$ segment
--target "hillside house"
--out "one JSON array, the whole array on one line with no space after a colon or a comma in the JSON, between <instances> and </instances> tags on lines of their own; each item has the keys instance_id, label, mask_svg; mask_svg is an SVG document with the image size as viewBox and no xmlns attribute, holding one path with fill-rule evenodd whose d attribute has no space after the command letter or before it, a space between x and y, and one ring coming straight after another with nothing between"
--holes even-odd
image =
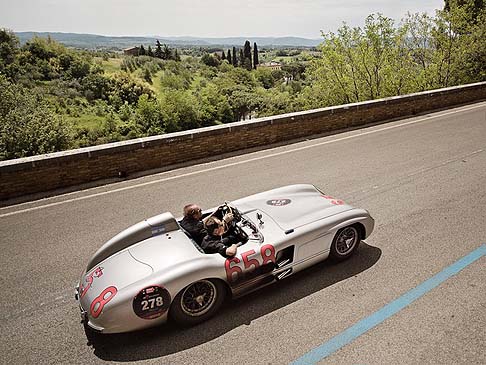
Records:
<instances>
[{"instance_id":1,"label":"hillside house","mask_svg":"<svg viewBox=\"0 0 486 365\"><path fill-rule=\"evenodd\" d=\"M268 62L260 64L258 64L257 68L268 68L272 70L281 70L281 63L271 61L273 62Z\"/></svg>"},{"instance_id":2,"label":"hillside house","mask_svg":"<svg viewBox=\"0 0 486 365\"><path fill-rule=\"evenodd\" d=\"M134 56L138 56L139 54L140 47L131 47L123 50L124 54L127 55Z\"/></svg>"}]
</instances>

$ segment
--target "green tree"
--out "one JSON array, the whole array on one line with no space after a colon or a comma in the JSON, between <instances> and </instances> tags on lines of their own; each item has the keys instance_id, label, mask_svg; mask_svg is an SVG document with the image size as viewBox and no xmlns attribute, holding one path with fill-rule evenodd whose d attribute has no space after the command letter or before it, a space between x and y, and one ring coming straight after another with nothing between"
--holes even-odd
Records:
<instances>
[{"instance_id":1,"label":"green tree","mask_svg":"<svg viewBox=\"0 0 486 365\"><path fill-rule=\"evenodd\" d=\"M71 129L63 120L52 112L43 96L8 82L4 76L0 75L0 117L0 160L17 158L58 151L71 146Z\"/></svg>"},{"instance_id":2,"label":"green tree","mask_svg":"<svg viewBox=\"0 0 486 365\"><path fill-rule=\"evenodd\" d=\"M232 110L227 97L221 94L217 86L213 83L209 83L200 90L195 95L198 101L197 111L198 113L198 119L202 126L208 126L216 124L220 121L224 123L233 121Z\"/></svg>"},{"instance_id":3,"label":"green tree","mask_svg":"<svg viewBox=\"0 0 486 365\"><path fill-rule=\"evenodd\" d=\"M229 48L227 52L227 56L226 58L229 64L233 64L233 62L231 52Z\"/></svg>"},{"instance_id":4,"label":"green tree","mask_svg":"<svg viewBox=\"0 0 486 365\"><path fill-rule=\"evenodd\" d=\"M466 7L469 14L473 16L471 20L475 23L482 21L481 17L481 13L485 11L485 5L484 0L472 0L474 1L466 0L445 0L444 9L447 13L453 10L458 7Z\"/></svg>"},{"instance_id":5,"label":"green tree","mask_svg":"<svg viewBox=\"0 0 486 365\"><path fill-rule=\"evenodd\" d=\"M201 62L211 67L216 67L220 65L220 61L217 58L210 54L206 53L201 57Z\"/></svg>"},{"instance_id":6,"label":"green tree","mask_svg":"<svg viewBox=\"0 0 486 365\"><path fill-rule=\"evenodd\" d=\"M144 67L143 74L143 79L150 84L152 84L152 76L149 68L148 67Z\"/></svg>"},{"instance_id":7,"label":"green tree","mask_svg":"<svg viewBox=\"0 0 486 365\"><path fill-rule=\"evenodd\" d=\"M144 136L160 134L164 133L164 126L160 110L156 100L151 99L145 94L140 96L138 100L137 105L135 112L135 121L140 131L141 131Z\"/></svg>"},{"instance_id":8,"label":"green tree","mask_svg":"<svg viewBox=\"0 0 486 365\"><path fill-rule=\"evenodd\" d=\"M197 100L191 93L186 91L176 90L177 91L164 92L161 94L160 103L160 107L162 118L164 121L164 128L166 132L173 132L190 129L197 128L201 126L198 119Z\"/></svg>"},{"instance_id":9,"label":"green tree","mask_svg":"<svg viewBox=\"0 0 486 365\"><path fill-rule=\"evenodd\" d=\"M256 78L265 89L269 89L274 87L275 85L276 87L276 81L277 81L274 77L273 71L267 68L258 68L255 73Z\"/></svg>"},{"instance_id":10,"label":"green tree","mask_svg":"<svg viewBox=\"0 0 486 365\"><path fill-rule=\"evenodd\" d=\"M2 28L0 31L0 73L8 74L10 76L15 76L9 74L12 73L8 70L12 70L12 65L17 59L19 51L19 43L18 39L12 31Z\"/></svg>"},{"instance_id":11,"label":"green tree","mask_svg":"<svg viewBox=\"0 0 486 365\"><path fill-rule=\"evenodd\" d=\"M259 63L258 50L256 42L254 42L253 53L253 66L256 70Z\"/></svg>"},{"instance_id":12,"label":"green tree","mask_svg":"<svg viewBox=\"0 0 486 365\"><path fill-rule=\"evenodd\" d=\"M239 53L238 66L245 68L245 60L244 56L243 49L239 49Z\"/></svg>"},{"instance_id":13,"label":"green tree","mask_svg":"<svg viewBox=\"0 0 486 365\"><path fill-rule=\"evenodd\" d=\"M170 48L167 44L164 44L163 47L162 52L162 56L161 58L165 60L168 60L172 58L172 52Z\"/></svg>"},{"instance_id":14,"label":"green tree","mask_svg":"<svg viewBox=\"0 0 486 365\"><path fill-rule=\"evenodd\" d=\"M97 99L108 100L110 95L114 88L114 84L112 79L99 74L90 74L81 80L81 85L83 88L84 93L88 100L93 100Z\"/></svg>"},{"instance_id":15,"label":"green tree","mask_svg":"<svg viewBox=\"0 0 486 365\"><path fill-rule=\"evenodd\" d=\"M174 49L174 54L173 59L178 62L181 61L180 55L179 54L177 48Z\"/></svg>"},{"instance_id":16,"label":"green tree","mask_svg":"<svg viewBox=\"0 0 486 365\"><path fill-rule=\"evenodd\" d=\"M449 1L449 9L444 11L438 11L432 31L432 35L435 48L433 63L436 83L440 86L448 86L482 80L481 75L484 77L486 65L486 55L484 41L478 41L484 36L486 27L485 23L486 17L486 9L476 9L477 1L471 0L464 0L462 1Z\"/></svg>"},{"instance_id":17,"label":"green tree","mask_svg":"<svg viewBox=\"0 0 486 365\"><path fill-rule=\"evenodd\" d=\"M139 56L141 56L146 55L146 51L143 45L144 44L142 44L139 49Z\"/></svg>"},{"instance_id":18,"label":"green tree","mask_svg":"<svg viewBox=\"0 0 486 365\"><path fill-rule=\"evenodd\" d=\"M147 52L147 56L152 57L154 57L154 54L152 49L150 45L149 44Z\"/></svg>"},{"instance_id":19,"label":"green tree","mask_svg":"<svg viewBox=\"0 0 486 365\"><path fill-rule=\"evenodd\" d=\"M163 55L162 46L159 41L160 40L156 40L156 48L154 54L155 57L158 58L163 59Z\"/></svg>"},{"instance_id":20,"label":"green tree","mask_svg":"<svg viewBox=\"0 0 486 365\"><path fill-rule=\"evenodd\" d=\"M403 21L405 33L405 42L408 54L411 59L411 65L412 69L409 73L413 85L410 90L417 91L421 91L433 88L434 86L433 76L430 67L432 63L434 51L433 47L434 43L432 37L433 19L426 14L412 14L408 13L406 17Z\"/></svg>"},{"instance_id":21,"label":"green tree","mask_svg":"<svg viewBox=\"0 0 486 365\"><path fill-rule=\"evenodd\" d=\"M250 42L247 40L244 45L243 56L243 60L242 64L247 70L251 70L252 68L252 55Z\"/></svg>"},{"instance_id":22,"label":"green tree","mask_svg":"<svg viewBox=\"0 0 486 365\"><path fill-rule=\"evenodd\" d=\"M237 57L236 52L236 47L233 47L232 60L232 65L235 67L239 66L238 65Z\"/></svg>"},{"instance_id":23,"label":"green tree","mask_svg":"<svg viewBox=\"0 0 486 365\"><path fill-rule=\"evenodd\" d=\"M90 73L90 68L91 66L89 62L88 62L84 59L80 57L76 57L72 61L68 71L69 75L73 78L80 79L86 76Z\"/></svg>"},{"instance_id":24,"label":"green tree","mask_svg":"<svg viewBox=\"0 0 486 365\"><path fill-rule=\"evenodd\" d=\"M125 73L121 73L114 76L113 80L114 84L110 97L110 99L119 99L122 103L126 102L130 104L136 104L140 96L144 94L148 95L150 98L154 98L154 93L146 84L139 81L133 78L130 74Z\"/></svg>"}]
</instances>

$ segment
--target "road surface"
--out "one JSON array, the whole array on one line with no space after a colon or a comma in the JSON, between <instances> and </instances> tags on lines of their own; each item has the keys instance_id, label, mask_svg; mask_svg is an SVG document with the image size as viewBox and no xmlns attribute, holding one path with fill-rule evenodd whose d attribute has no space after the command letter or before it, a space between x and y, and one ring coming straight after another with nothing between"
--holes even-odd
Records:
<instances>
[{"instance_id":1,"label":"road surface","mask_svg":"<svg viewBox=\"0 0 486 365\"><path fill-rule=\"evenodd\" d=\"M126 362L166 364L285 364L294 362L426 281L486 242L486 106L485 102L278 147L28 203L0 208L1 276L0 317L2 362L19 364L58 363L80 364ZM89 342L79 322L79 311L73 297L73 288L89 258L101 244L128 226L166 210L180 216L185 203L195 202L207 207L265 190L293 183L312 183L327 193L370 211L376 222L375 232L361 245L355 257L338 265L325 262L281 282L230 303L216 317L201 325L186 330L167 326L132 334L115 335ZM482 257L388 318L318 361L323 364L456 363L486 363L486 257Z\"/></svg>"}]
</instances>

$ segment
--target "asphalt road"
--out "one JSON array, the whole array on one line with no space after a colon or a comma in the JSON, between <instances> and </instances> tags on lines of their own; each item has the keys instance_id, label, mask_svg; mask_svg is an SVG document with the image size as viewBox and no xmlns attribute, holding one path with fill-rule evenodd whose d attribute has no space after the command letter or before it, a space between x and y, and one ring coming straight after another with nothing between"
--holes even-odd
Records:
<instances>
[{"instance_id":1,"label":"asphalt road","mask_svg":"<svg viewBox=\"0 0 486 365\"><path fill-rule=\"evenodd\" d=\"M1 287L0 298L1 362L11 364L65 363L76 364L127 362L169 364L285 364L290 363L423 282L486 242L486 102L274 148L92 189L0 209ZM73 288L90 256L101 244L126 227L163 211L170 211L179 217L183 204L197 202L206 207L268 189L293 183L311 183L351 204L368 209L376 221L375 232L361 245L354 258L337 265L325 262L272 286L230 303L216 317L201 325L184 330L167 326L131 334L107 336L89 343L79 320L79 311L73 297ZM399 312L322 361L331 364L449 363L486 364L486 257L482 257Z\"/></svg>"}]
</instances>

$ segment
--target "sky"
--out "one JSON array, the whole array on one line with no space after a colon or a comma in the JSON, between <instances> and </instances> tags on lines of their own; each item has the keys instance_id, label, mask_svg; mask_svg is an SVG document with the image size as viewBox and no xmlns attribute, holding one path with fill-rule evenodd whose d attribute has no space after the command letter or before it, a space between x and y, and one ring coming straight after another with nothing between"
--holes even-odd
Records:
<instances>
[{"instance_id":1,"label":"sky","mask_svg":"<svg viewBox=\"0 0 486 365\"><path fill-rule=\"evenodd\" d=\"M296 36L308 38L320 38L321 32L337 31L343 21L352 26L361 26L369 14L379 12L399 22L407 12L426 12L430 15L435 15L435 9L443 8L443 0L372 0L368 1L352 0L257 0L236 1L232 0L0 0L0 28L7 28L16 31L39 31L85 33L105 35L220 37L241 36Z\"/></svg>"}]
</instances>

